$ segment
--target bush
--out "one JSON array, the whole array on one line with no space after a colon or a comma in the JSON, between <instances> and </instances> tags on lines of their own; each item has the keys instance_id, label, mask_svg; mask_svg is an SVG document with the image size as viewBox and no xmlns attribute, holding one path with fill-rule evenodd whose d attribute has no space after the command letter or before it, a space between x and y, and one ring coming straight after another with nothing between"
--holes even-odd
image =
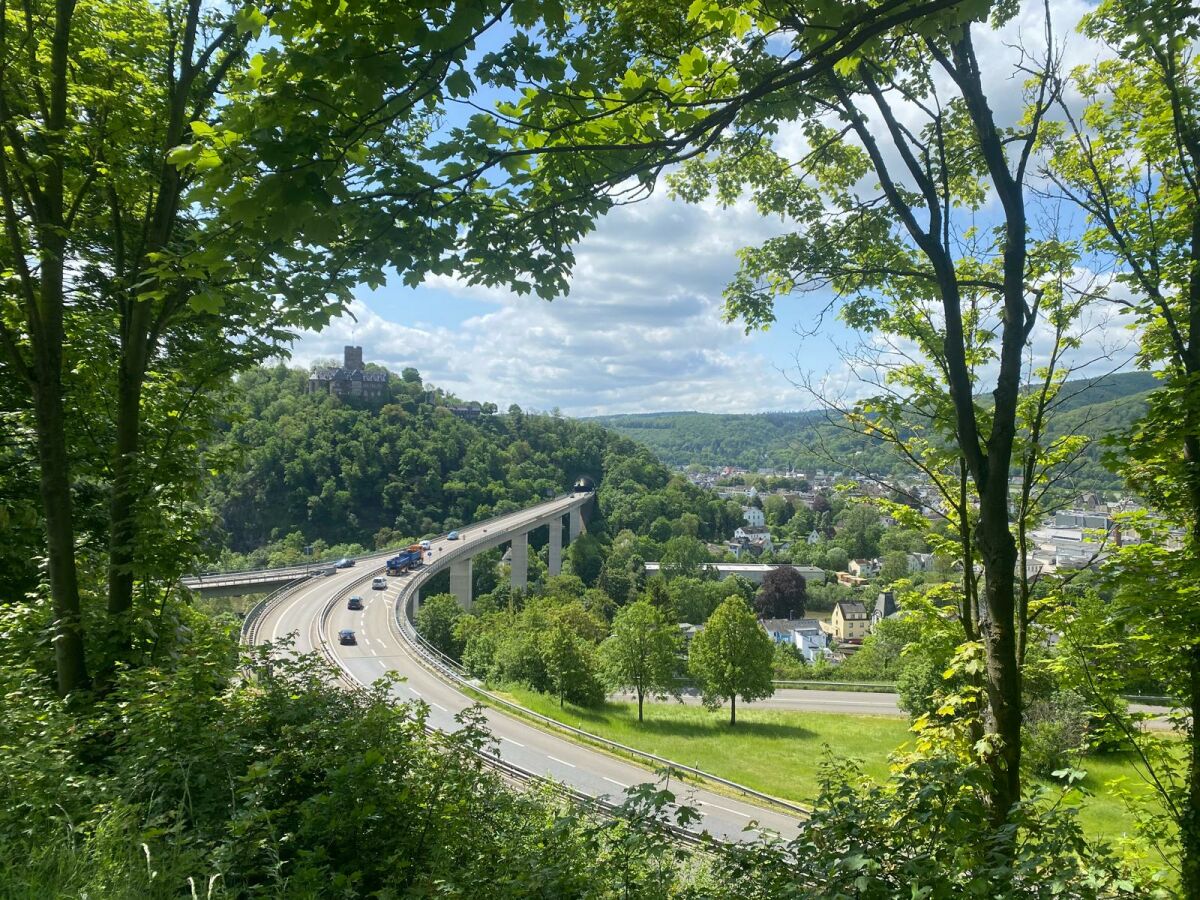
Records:
<instances>
[{"instance_id":1,"label":"bush","mask_svg":"<svg viewBox=\"0 0 1200 900\"><path fill-rule=\"evenodd\" d=\"M1051 778L1054 772L1070 768L1077 763L1086 747L1089 710L1083 698L1072 690L1062 690L1048 697L1035 700L1027 706L1024 717L1022 761L1028 771L1038 777Z\"/></svg>"}]
</instances>

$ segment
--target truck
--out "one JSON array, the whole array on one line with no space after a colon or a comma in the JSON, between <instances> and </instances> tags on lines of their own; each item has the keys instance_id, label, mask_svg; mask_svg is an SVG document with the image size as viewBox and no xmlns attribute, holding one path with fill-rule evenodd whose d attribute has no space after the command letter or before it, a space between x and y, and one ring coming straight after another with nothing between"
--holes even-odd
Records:
<instances>
[{"instance_id":1,"label":"truck","mask_svg":"<svg viewBox=\"0 0 1200 900\"><path fill-rule=\"evenodd\" d=\"M423 564L423 552L418 544L401 551L397 556L387 560L386 571L388 575L398 575Z\"/></svg>"}]
</instances>

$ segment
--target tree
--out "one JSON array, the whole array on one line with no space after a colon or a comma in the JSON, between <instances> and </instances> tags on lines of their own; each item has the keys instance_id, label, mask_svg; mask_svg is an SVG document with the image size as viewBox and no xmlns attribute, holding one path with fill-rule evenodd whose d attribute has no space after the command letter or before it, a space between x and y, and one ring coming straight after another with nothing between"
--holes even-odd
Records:
<instances>
[{"instance_id":1,"label":"tree","mask_svg":"<svg viewBox=\"0 0 1200 900\"><path fill-rule=\"evenodd\" d=\"M710 561L710 555L702 542L695 538L687 535L680 535L667 540L661 559L661 571L667 580L682 576L695 576L699 574L702 565Z\"/></svg>"},{"instance_id":2,"label":"tree","mask_svg":"<svg viewBox=\"0 0 1200 900\"><path fill-rule=\"evenodd\" d=\"M568 699L580 705L595 706L603 699L603 692L598 679L593 647L577 635L568 624L560 620L555 622L542 640L542 657L551 688L558 698L561 708Z\"/></svg>"},{"instance_id":3,"label":"tree","mask_svg":"<svg viewBox=\"0 0 1200 900\"><path fill-rule=\"evenodd\" d=\"M8 373L22 381L30 396L37 440L58 688L66 694L90 683L79 590L69 417L114 411L91 435L103 445L95 464L107 491L107 599L98 667L107 683L116 664L134 662L135 583L160 576L170 584L190 560L186 552L163 560L164 545L145 526L178 515L183 498L162 490L164 445L146 443L151 418L186 423L191 403L225 382L231 373L278 352L295 328L318 327L343 310L355 283L381 281L386 268L399 269L410 281L449 264L452 247L472 242L451 220L476 202L467 194L437 194L427 158L453 156L453 144L431 152L427 139L431 114L447 96L468 96L475 86L463 66L472 43L505 14L501 2L446 4L414 18L408 10L351 4L335 17L320 4L294 3L278 8L233 4L21 0L0 8L0 128L6 136L0 159L4 267L11 273L0 296L0 346ZM493 235L468 256L492 272L502 256ZM163 443L194 447L194 436L164 425ZM554 269L549 255L532 265L525 289ZM487 201L470 220L480 225L503 207ZM525 240L513 259L538 257ZM376 66L346 65L347 58L375 60Z\"/></svg>"},{"instance_id":4,"label":"tree","mask_svg":"<svg viewBox=\"0 0 1200 900\"><path fill-rule=\"evenodd\" d=\"M884 587L908 576L908 553L899 550L885 553L879 579Z\"/></svg>"},{"instance_id":5,"label":"tree","mask_svg":"<svg viewBox=\"0 0 1200 900\"><path fill-rule=\"evenodd\" d=\"M807 600L807 585L805 579L793 566L786 565L773 568L764 575L762 583L755 597L755 608L760 618L799 618L803 617Z\"/></svg>"},{"instance_id":6,"label":"tree","mask_svg":"<svg viewBox=\"0 0 1200 900\"><path fill-rule=\"evenodd\" d=\"M1064 107L1065 124L1047 171L1064 196L1086 212L1089 228L1084 237L1088 248L1117 262L1112 301L1135 318L1142 332L1139 365L1157 371L1163 385L1151 395L1147 414L1119 442L1124 454L1113 461L1125 480L1186 530L1183 546L1148 563L1130 548L1128 564L1116 566L1120 602L1112 609L1120 621L1119 631L1131 630L1148 664L1159 671L1187 673L1186 679L1170 681L1181 706L1195 710L1200 702L1200 619L1194 599L1186 595L1200 579L1200 100L1200 81L1195 46L1200 14L1194 4L1172 0L1106 0L1086 16L1082 29L1108 44L1116 56L1074 74L1073 84L1087 105L1082 112ZM1177 823L1183 850L1181 883L1188 897L1200 897L1200 731L1189 729L1189 772L1185 798L1163 798Z\"/></svg>"},{"instance_id":7,"label":"tree","mask_svg":"<svg viewBox=\"0 0 1200 900\"><path fill-rule=\"evenodd\" d=\"M689 652L689 670L701 689L703 702L707 708L715 709L728 699L730 703L730 726L736 725L736 701L739 696L747 702L771 696L774 690L772 682L774 649L772 642L745 601L732 595L716 609L703 628L691 641Z\"/></svg>"},{"instance_id":8,"label":"tree","mask_svg":"<svg viewBox=\"0 0 1200 900\"><path fill-rule=\"evenodd\" d=\"M680 695L675 680L681 638L674 623L668 622L657 607L643 599L626 606L618 612L613 620L611 634L600 646L600 657L606 683L613 690L628 690L636 693L638 704L638 721L643 722L643 704L646 696L660 697Z\"/></svg>"},{"instance_id":9,"label":"tree","mask_svg":"<svg viewBox=\"0 0 1200 900\"><path fill-rule=\"evenodd\" d=\"M594 585L599 577L604 563L602 549L599 539L592 535L584 533L578 536L576 540L568 547L566 555L571 570L587 585Z\"/></svg>"},{"instance_id":10,"label":"tree","mask_svg":"<svg viewBox=\"0 0 1200 900\"><path fill-rule=\"evenodd\" d=\"M456 628L459 619L466 615L453 594L437 594L423 599L415 617L415 623L418 633L439 651L456 660L461 658L463 643Z\"/></svg>"}]
</instances>

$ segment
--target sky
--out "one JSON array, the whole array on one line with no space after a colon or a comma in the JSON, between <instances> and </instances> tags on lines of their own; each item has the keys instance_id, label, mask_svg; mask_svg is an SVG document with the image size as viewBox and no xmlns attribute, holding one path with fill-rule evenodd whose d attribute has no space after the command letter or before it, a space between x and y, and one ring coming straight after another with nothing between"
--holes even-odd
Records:
<instances>
[{"instance_id":1,"label":"sky","mask_svg":"<svg viewBox=\"0 0 1200 900\"><path fill-rule=\"evenodd\" d=\"M290 364L302 366L341 357L344 344L362 345L365 359L395 370L415 366L426 380L467 400L584 415L665 411L754 412L813 408L815 400L802 384L813 379L844 387L848 397L874 374L860 371L842 353L858 339L823 311L828 295L800 295L777 302L777 323L768 331L745 334L742 324L723 321L722 290L737 269L736 250L788 230L788 222L763 217L746 202L725 210L712 203L693 205L671 199L662 185L648 200L615 209L576 248L577 261L568 295L549 302L499 289L468 286L446 277L431 278L415 289L404 286L397 275L380 289L360 288L349 312L318 333L303 333L292 349ZM1012 46L1022 35L1028 42L1040 40L1039 4L1033 4L1000 34L978 33L977 46L998 120L1010 121L1019 108L1021 90L1013 83ZM1071 29L1088 5L1080 0L1057 0L1052 7L1067 66L1096 59L1099 50ZM1122 343L1120 322L1099 322L1078 356L1082 361ZM799 139L785 130L778 141L791 150ZM1100 374L1106 364L1089 366L1082 374Z\"/></svg>"}]
</instances>

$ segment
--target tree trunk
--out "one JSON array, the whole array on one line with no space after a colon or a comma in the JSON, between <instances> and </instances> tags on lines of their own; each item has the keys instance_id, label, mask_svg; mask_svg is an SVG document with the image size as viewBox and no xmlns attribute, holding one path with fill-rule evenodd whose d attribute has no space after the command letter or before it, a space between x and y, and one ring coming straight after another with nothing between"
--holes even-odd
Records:
<instances>
[{"instance_id":1,"label":"tree trunk","mask_svg":"<svg viewBox=\"0 0 1200 900\"><path fill-rule=\"evenodd\" d=\"M1017 647L1014 629L1015 598L1014 569L1017 559L1017 550L1009 528L1006 491L999 497L986 491L981 498L976 538L984 568L984 595L980 610L980 633L985 646L987 668L986 683L992 730L1000 744L987 758L992 774L992 816L996 825L1005 822L1011 807L1020 800L1021 719L1021 674L1017 659Z\"/></svg>"},{"instance_id":2,"label":"tree trunk","mask_svg":"<svg viewBox=\"0 0 1200 900\"><path fill-rule=\"evenodd\" d=\"M1187 800L1182 806L1179 830L1183 859L1181 878L1184 895L1190 898L1200 898L1200 731L1194 725L1190 730L1188 789ZM1192 511L1191 551L1194 577L1200 575L1200 564L1195 556L1200 553L1200 436L1193 432L1185 437L1184 444L1189 495ZM1187 651L1189 709L1194 717L1200 706L1200 644L1194 643Z\"/></svg>"},{"instance_id":3,"label":"tree trunk","mask_svg":"<svg viewBox=\"0 0 1200 900\"><path fill-rule=\"evenodd\" d=\"M57 314L46 309L43 339L34 341L35 373L33 396L36 416L40 471L40 489L47 539L47 552L51 595L55 619L53 639L58 692L61 696L86 687L89 682L86 664L74 547L73 508L66 440L61 368L61 302ZM43 296L55 289L55 266L43 273ZM59 267L57 287L61 298L61 271Z\"/></svg>"},{"instance_id":4,"label":"tree trunk","mask_svg":"<svg viewBox=\"0 0 1200 900\"><path fill-rule=\"evenodd\" d=\"M640 689L638 692L638 717L639 723L643 723L643 706L644 694Z\"/></svg>"},{"instance_id":5,"label":"tree trunk","mask_svg":"<svg viewBox=\"0 0 1200 900\"><path fill-rule=\"evenodd\" d=\"M140 407L145 371L144 333L138 309L131 318L130 332L124 344L119 368L115 443L110 501L107 644L110 664L130 659L135 550L137 531L135 512L137 497L138 452L140 445ZM135 304L144 309L146 304Z\"/></svg>"},{"instance_id":6,"label":"tree trunk","mask_svg":"<svg viewBox=\"0 0 1200 900\"><path fill-rule=\"evenodd\" d=\"M730 723L731 727L736 725L736 695L731 696L731 712Z\"/></svg>"}]
</instances>

